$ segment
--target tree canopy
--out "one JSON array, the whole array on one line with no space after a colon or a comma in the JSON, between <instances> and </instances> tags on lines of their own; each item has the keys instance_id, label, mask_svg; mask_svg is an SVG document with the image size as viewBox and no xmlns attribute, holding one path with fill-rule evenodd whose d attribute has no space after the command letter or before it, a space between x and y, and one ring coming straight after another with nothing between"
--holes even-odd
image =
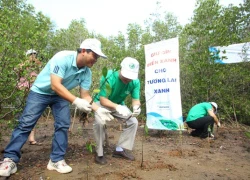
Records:
<instances>
[{"instance_id":1,"label":"tree canopy","mask_svg":"<svg viewBox=\"0 0 250 180\"><path fill-rule=\"evenodd\" d=\"M103 50L108 57L107 61L102 59L92 68L93 76L92 90L98 87L101 74L100 70L104 67L112 69L120 66L120 62L127 56L135 57L140 63L141 96L142 104L145 100L144 95L144 81L145 73L144 68L145 64L144 45L151 43L176 37L179 37L180 43L180 55L181 89L183 116L186 116L189 109L196 103L206 101L215 101L219 106L220 117L229 121L237 121L250 124L248 117L250 114L249 95L250 91L249 84L250 86L249 62L224 65L211 63L208 48L211 46L226 46L230 44L248 42L250 41L250 0L246 0L238 6L229 5L228 7L224 7L219 4L219 0L197 0L193 16L189 23L184 26L180 25L177 18L174 14L166 12L164 14L159 13L160 3L156 3L157 9L145 21L145 28L133 22L128 25L126 34L119 33L115 36L105 37L90 31L86 28L84 17L78 20L72 20L68 28L64 29L55 29L49 17L47 17L40 12L36 13L33 6L22 0L1 0L0 3L0 75L0 119L12 119L15 112L5 108L9 106L15 106L15 101L17 96L24 96L24 94L18 91L16 87L18 79L15 72L15 67L26 59L25 52L29 49L33 49L37 50L39 54L38 58L45 64L56 52L63 50L76 50L84 39L92 37L98 38L102 43ZM145 106L143 109L145 113Z\"/></svg>"}]
</instances>

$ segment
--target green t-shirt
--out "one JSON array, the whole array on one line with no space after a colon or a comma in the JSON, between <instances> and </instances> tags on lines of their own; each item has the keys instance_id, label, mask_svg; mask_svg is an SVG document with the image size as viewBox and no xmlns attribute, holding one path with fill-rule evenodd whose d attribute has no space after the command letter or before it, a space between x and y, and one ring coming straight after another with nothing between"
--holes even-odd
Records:
<instances>
[{"instance_id":1,"label":"green t-shirt","mask_svg":"<svg viewBox=\"0 0 250 180\"><path fill-rule=\"evenodd\" d=\"M109 70L106 77L107 77L107 79L106 83L108 83L111 89L110 93L107 89L106 85L104 85L105 79L103 76L101 77L100 84L100 91L98 95L94 100L95 102L100 100L100 96L106 97L111 101L115 103L124 105L124 101L129 94L130 94L133 99L140 99L140 83L139 79L133 80L131 81L127 84L125 84L120 80L118 71L113 72L112 70Z\"/></svg>"},{"instance_id":2,"label":"green t-shirt","mask_svg":"<svg viewBox=\"0 0 250 180\"><path fill-rule=\"evenodd\" d=\"M187 122L193 121L199 118L206 116L208 116L208 110L212 110L212 105L208 102L205 102L197 104L191 108L188 114L186 121Z\"/></svg>"}]
</instances>

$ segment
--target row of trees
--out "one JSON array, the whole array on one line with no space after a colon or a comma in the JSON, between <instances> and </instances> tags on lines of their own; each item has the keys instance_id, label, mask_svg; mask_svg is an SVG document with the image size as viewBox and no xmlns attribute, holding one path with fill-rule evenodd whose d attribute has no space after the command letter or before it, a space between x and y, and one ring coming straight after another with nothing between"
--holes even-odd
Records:
<instances>
[{"instance_id":1,"label":"row of trees","mask_svg":"<svg viewBox=\"0 0 250 180\"><path fill-rule=\"evenodd\" d=\"M90 31L86 28L84 18L77 20L73 20L67 29L62 29L56 30L50 19L41 13L35 13L34 7L21 0L0 0L0 77L0 119L10 119L15 112L5 108L10 105L15 106L15 100L17 96L22 96L22 92L16 91L17 78L13 70L17 65L25 60L25 50L33 48L39 52L39 59L45 63L57 52L63 50L76 50L81 42L86 38L95 37L101 40L104 52L110 58L107 60L101 60L92 68L93 76L93 89L98 87L102 67L113 68L117 68L124 57L129 56L136 58L140 63L141 71L140 71L142 103L145 101L144 94L144 78L145 74L144 69L145 64L144 45L178 36L180 40L180 61L181 91L183 111L183 116L186 116L190 107L199 102L206 101L214 101L218 103L219 107L220 117L224 119L250 123L248 119L250 112L249 98L250 89L249 62L234 64L223 65L210 63L209 58L208 46L224 46L235 43L250 42L250 0L246 0L238 6L229 5L228 7L222 7L217 0L197 0L193 16L188 25L181 26L177 18L173 14L166 12L162 13L159 1L156 5L156 9L145 22L144 28L135 23L129 24L125 35L120 32L116 35L108 37ZM141 118L146 117L142 112Z\"/></svg>"}]
</instances>

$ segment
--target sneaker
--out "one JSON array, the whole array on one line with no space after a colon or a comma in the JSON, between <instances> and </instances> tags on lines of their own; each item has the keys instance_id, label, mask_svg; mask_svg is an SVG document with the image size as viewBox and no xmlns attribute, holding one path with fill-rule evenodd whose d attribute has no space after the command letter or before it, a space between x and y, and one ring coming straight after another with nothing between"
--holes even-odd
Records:
<instances>
[{"instance_id":1,"label":"sneaker","mask_svg":"<svg viewBox=\"0 0 250 180\"><path fill-rule=\"evenodd\" d=\"M66 164L65 160L62 160L54 163L50 160L47 166L47 169L50 170L55 170L60 173L68 173L72 171L72 168Z\"/></svg>"},{"instance_id":2,"label":"sneaker","mask_svg":"<svg viewBox=\"0 0 250 180\"><path fill-rule=\"evenodd\" d=\"M16 173L17 169L16 164L12 159L8 158L4 158L4 161L1 161L0 164L0 176L4 176L7 177L11 175L12 174Z\"/></svg>"}]
</instances>

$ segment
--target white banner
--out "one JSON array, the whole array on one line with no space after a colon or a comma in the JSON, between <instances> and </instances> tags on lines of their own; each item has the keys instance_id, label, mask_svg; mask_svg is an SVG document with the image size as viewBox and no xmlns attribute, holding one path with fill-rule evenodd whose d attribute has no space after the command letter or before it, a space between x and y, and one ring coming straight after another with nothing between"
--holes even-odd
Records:
<instances>
[{"instance_id":1,"label":"white banner","mask_svg":"<svg viewBox=\"0 0 250 180\"><path fill-rule=\"evenodd\" d=\"M145 57L146 61L145 66L145 91L147 118L147 125L149 129L170 130L184 130L183 122L181 101L180 90L179 67L179 43L178 38L174 38L146 45L145 46Z\"/></svg>"},{"instance_id":2,"label":"white banner","mask_svg":"<svg viewBox=\"0 0 250 180\"><path fill-rule=\"evenodd\" d=\"M249 42L247 43L234 44L227 46L221 46L209 47L209 51L215 63L225 64L230 63L234 63L245 62L250 61L250 44Z\"/></svg>"}]
</instances>

